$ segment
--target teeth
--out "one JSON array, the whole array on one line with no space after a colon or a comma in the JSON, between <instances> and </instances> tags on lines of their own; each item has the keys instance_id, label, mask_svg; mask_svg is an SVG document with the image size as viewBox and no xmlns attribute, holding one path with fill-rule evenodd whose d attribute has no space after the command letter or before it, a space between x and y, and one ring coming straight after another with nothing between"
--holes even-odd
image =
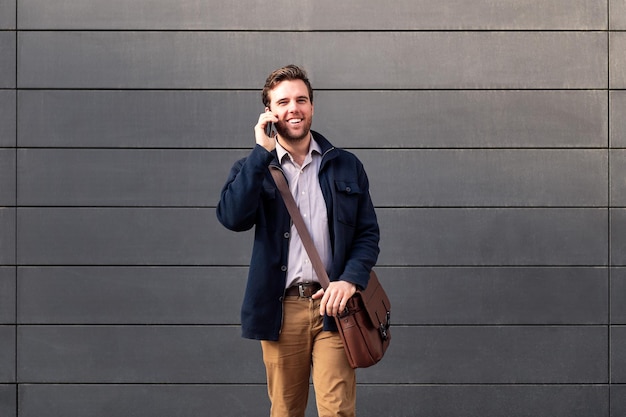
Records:
<instances>
[{"instance_id":1,"label":"teeth","mask_svg":"<svg viewBox=\"0 0 626 417\"><path fill-rule=\"evenodd\" d=\"M288 123L292 123L293 124L301 122L301 119L292 119L288 121L290 122Z\"/></svg>"}]
</instances>

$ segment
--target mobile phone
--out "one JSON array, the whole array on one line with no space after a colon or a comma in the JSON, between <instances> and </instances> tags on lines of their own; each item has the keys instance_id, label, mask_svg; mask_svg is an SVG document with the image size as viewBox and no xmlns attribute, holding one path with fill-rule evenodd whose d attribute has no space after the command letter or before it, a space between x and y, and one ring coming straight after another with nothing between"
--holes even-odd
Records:
<instances>
[{"instance_id":1,"label":"mobile phone","mask_svg":"<svg viewBox=\"0 0 626 417\"><path fill-rule=\"evenodd\" d=\"M271 135L273 128L273 123L271 122L266 124L265 131L266 135L271 138L272 137Z\"/></svg>"}]
</instances>

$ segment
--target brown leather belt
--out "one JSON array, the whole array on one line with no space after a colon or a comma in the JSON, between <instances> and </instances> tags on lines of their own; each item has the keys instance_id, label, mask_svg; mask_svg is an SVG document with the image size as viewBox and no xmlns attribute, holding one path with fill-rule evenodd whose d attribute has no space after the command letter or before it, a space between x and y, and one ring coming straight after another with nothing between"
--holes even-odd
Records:
<instances>
[{"instance_id":1,"label":"brown leather belt","mask_svg":"<svg viewBox=\"0 0 626 417\"><path fill-rule=\"evenodd\" d=\"M317 282L308 282L304 283L299 283L286 289L285 294L287 296L297 296L303 298L311 298L313 294L315 294L320 288L321 290L321 285Z\"/></svg>"}]
</instances>

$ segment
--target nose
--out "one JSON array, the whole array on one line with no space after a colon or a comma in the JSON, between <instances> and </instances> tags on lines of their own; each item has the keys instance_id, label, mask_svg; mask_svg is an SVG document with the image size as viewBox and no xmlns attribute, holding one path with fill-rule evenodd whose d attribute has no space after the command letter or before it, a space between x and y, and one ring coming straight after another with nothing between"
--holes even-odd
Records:
<instances>
[{"instance_id":1,"label":"nose","mask_svg":"<svg viewBox=\"0 0 626 417\"><path fill-rule=\"evenodd\" d=\"M294 100L293 100L289 102L288 109L287 107L288 112L292 113L296 111L298 108L297 102Z\"/></svg>"}]
</instances>

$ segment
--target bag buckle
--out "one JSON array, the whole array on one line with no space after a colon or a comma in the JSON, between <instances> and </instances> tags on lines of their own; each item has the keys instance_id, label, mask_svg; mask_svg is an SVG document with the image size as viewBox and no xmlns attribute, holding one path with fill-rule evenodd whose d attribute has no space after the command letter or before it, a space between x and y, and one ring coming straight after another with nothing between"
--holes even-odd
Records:
<instances>
[{"instance_id":1,"label":"bag buckle","mask_svg":"<svg viewBox=\"0 0 626 417\"><path fill-rule=\"evenodd\" d=\"M387 340L388 338L388 330L391 324L390 323L390 311L387 311L386 318L386 323L379 323L379 332L383 341Z\"/></svg>"}]
</instances>

